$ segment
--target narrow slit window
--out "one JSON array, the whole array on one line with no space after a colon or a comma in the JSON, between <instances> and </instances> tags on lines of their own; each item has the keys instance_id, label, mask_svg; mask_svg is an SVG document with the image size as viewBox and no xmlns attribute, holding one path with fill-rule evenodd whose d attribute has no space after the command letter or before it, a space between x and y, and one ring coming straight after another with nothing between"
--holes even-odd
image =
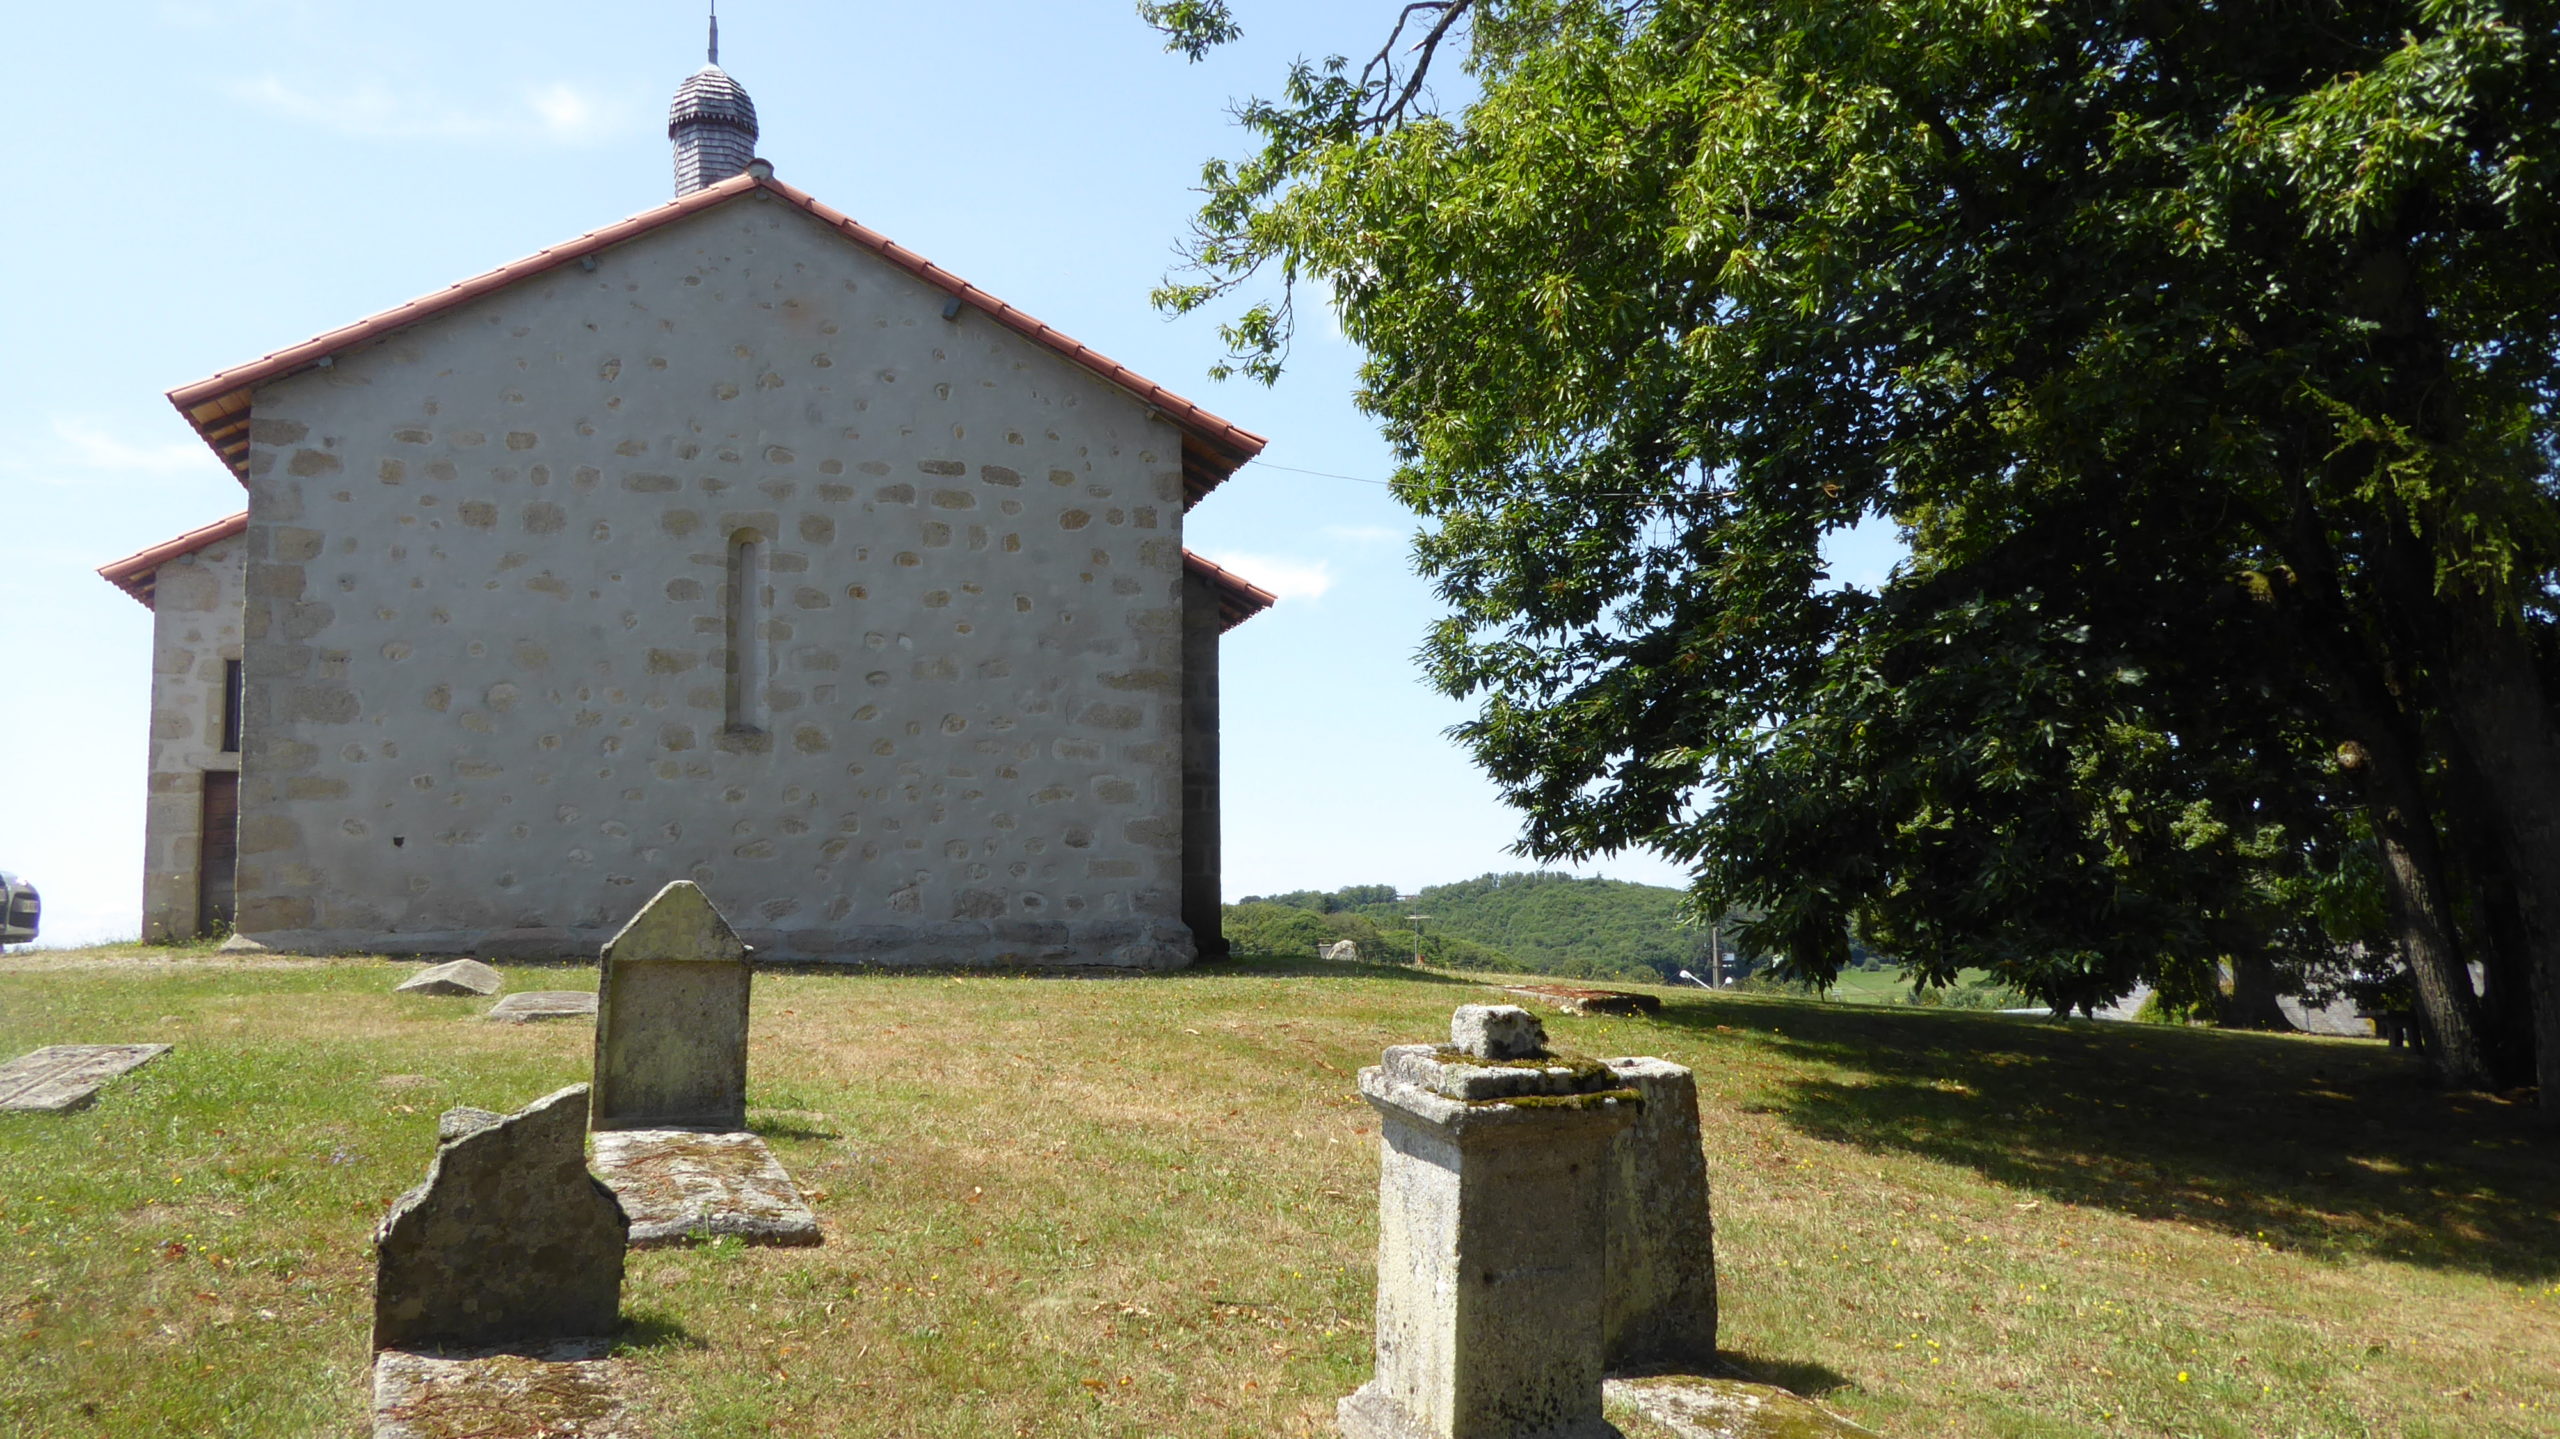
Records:
<instances>
[{"instance_id":1,"label":"narrow slit window","mask_svg":"<svg viewBox=\"0 0 2560 1439\"><path fill-rule=\"evenodd\" d=\"M728 571L724 606L726 613L726 728L736 732L752 732L764 729L765 684L768 672L767 627L768 582L766 540L759 532L749 529L733 533L728 548Z\"/></svg>"},{"instance_id":2,"label":"narrow slit window","mask_svg":"<svg viewBox=\"0 0 2560 1439\"><path fill-rule=\"evenodd\" d=\"M221 753L238 753L241 748L243 690L243 662L238 659L224 660L221 736Z\"/></svg>"}]
</instances>

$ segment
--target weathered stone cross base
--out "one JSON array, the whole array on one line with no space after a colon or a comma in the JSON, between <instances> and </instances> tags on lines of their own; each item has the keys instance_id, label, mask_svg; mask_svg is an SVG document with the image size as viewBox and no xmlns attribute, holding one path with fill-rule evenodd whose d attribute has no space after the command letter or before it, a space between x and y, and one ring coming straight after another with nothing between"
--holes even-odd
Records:
<instances>
[{"instance_id":1,"label":"weathered stone cross base","mask_svg":"<svg viewBox=\"0 0 2560 1439\"><path fill-rule=\"evenodd\" d=\"M170 1051L167 1044L65 1045L40 1049L0 1067L0 1111L69 1112L90 1106L103 1084Z\"/></svg>"},{"instance_id":2,"label":"weathered stone cross base","mask_svg":"<svg viewBox=\"0 0 2560 1439\"><path fill-rule=\"evenodd\" d=\"M481 1350L430 1354L387 1349L375 1355L373 1413L375 1439L444 1439L448 1436L493 1434L557 1436L561 1439L639 1439L640 1433L630 1416L632 1376L623 1362L608 1358L609 1340L560 1340L506 1351Z\"/></svg>"},{"instance_id":3,"label":"weathered stone cross base","mask_svg":"<svg viewBox=\"0 0 2560 1439\"><path fill-rule=\"evenodd\" d=\"M1604 1399L1611 1410L1627 1413L1633 1426L1627 1430L1630 1439L1651 1439L1658 1433L1673 1439L1879 1439L1873 1432L1851 1423L1786 1390L1740 1380L1671 1374L1656 1378L1606 1380Z\"/></svg>"},{"instance_id":4,"label":"weathered stone cross base","mask_svg":"<svg viewBox=\"0 0 2560 1439\"><path fill-rule=\"evenodd\" d=\"M665 1247L733 1234L749 1244L786 1247L819 1245L823 1238L818 1222L787 1173L761 1139L752 1133L653 1129L608 1131L595 1134L595 1171L615 1192L631 1222L629 1244L633 1249Z\"/></svg>"}]
</instances>

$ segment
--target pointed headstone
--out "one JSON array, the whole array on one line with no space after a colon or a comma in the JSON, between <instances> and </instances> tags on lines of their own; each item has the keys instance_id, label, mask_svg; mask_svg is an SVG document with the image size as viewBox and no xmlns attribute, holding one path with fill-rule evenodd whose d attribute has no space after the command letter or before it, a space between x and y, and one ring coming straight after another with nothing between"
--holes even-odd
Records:
<instances>
[{"instance_id":1,"label":"pointed headstone","mask_svg":"<svg viewBox=\"0 0 2560 1439\"><path fill-rule=\"evenodd\" d=\"M744 1130L750 972L747 949L696 884L677 880L660 891L601 951L591 1125L595 1130L676 1129L731 1131Z\"/></svg>"}]
</instances>

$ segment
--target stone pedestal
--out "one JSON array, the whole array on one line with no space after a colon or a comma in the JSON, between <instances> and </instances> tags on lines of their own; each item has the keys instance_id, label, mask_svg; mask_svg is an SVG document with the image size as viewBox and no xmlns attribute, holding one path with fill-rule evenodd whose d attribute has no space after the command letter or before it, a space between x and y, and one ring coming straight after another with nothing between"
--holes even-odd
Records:
<instances>
[{"instance_id":1,"label":"stone pedestal","mask_svg":"<svg viewBox=\"0 0 2560 1439\"><path fill-rule=\"evenodd\" d=\"M1347 1439L1613 1439L1619 1432L1602 1418L1604 1290L1603 1211L1611 1142L1634 1116L1637 1100L1601 1063L1539 1053L1507 1060L1446 1046L1391 1047L1381 1065L1362 1070L1359 1088L1383 1119L1375 1376L1338 1408ZM1506 1005L1507 1014L1462 1016L1453 1028L1486 1047L1507 1047L1536 1020Z\"/></svg>"},{"instance_id":2,"label":"stone pedestal","mask_svg":"<svg viewBox=\"0 0 2560 1439\"><path fill-rule=\"evenodd\" d=\"M750 974L747 949L694 883L669 883L602 949L594 1065L592 1129L744 1130Z\"/></svg>"},{"instance_id":3,"label":"stone pedestal","mask_svg":"<svg viewBox=\"0 0 2560 1439\"><path fill-rule=\"evenodd\" d=\"M1684 1067L1651 1057L1607 1060L1615 1081L1641 1095L1641 1114L1612 1142L1605 1203L1606 1355L1609 1372L1682 1367L1702 1370L1714 1362L1717 1337L1717 1303L1710 1196L1693 1074Z\"/></svg>"}]
</instances>

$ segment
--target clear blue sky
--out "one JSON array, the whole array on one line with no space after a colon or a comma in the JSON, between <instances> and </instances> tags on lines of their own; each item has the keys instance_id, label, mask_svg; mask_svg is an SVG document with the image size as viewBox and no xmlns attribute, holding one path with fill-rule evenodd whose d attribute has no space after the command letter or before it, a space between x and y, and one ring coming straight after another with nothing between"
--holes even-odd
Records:
<instances>
[{"instance_id":1,"label":"clear blue sky","mask_svg":"<svg viewBox=\"0 0 2560 1439\"><path fill-rule=\"evenodd\" d=\"M242 508L242 492L162 398L164 391L656 204L671 192L664 108L674 85L702 61L698 0L602 4L284 0L110 0L10 9L13 213L0 238L0 624L0 862L44 888L50 941L131 936L138 927L150 616L92 573L102 564ZM1225 667L1227 893L1388 882L1407 888L1527 865L1506 852L1518 825L1442 732L1465 712L1419 684L1411 656L1437 606L1407 562L1413 520L1376 484L1290 473L1276 466L1382 480L1390 467L1373 429L1348 402L1356 356L1331 334L1309 333L1277 390L1204 377L1218 347L1210 324L1163 321L1146 303L1184 229L1201 160L1238 149L1227 101L1273 85L1291 57L1357 47L1385 13L1375 0L1243 0L1248 40L1198 67L1164 53L1124 0L949 0L922 6L727 0L722 61L757 99L765 154L783 177L1046 321L1274 441L1189 518L1189 545L1282 593L1283 604L1229 635ZM1678 884L1673 867L1639 854L1595 866L1601 874ZM1873 579L1892 559L1889 540L1845 551L1841 577Z\"/></svg>"}]
</instances>

